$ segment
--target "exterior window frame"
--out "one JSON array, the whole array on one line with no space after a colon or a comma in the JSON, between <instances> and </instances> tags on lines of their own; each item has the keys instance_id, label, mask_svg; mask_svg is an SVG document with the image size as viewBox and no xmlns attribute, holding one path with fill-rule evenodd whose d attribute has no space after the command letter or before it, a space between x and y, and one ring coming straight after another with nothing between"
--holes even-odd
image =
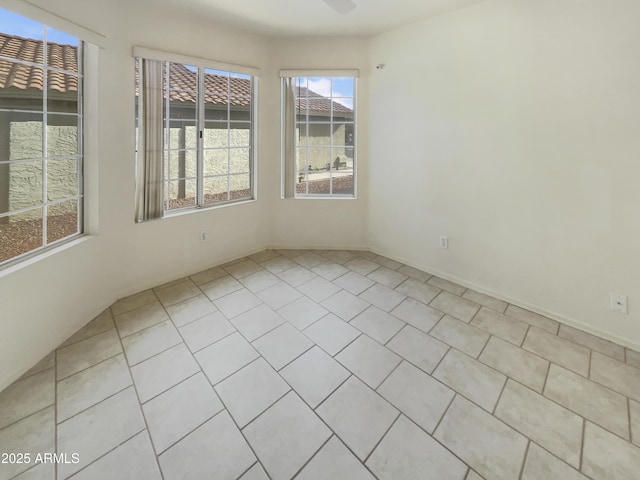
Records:
<instances>
[{"instance_id":1,"label":"exterior window frame","mask_svg":"<svg viewBox=\"0 0 640 480\"><path fill-rule=\"evenodd\" d=\"M48 29L60 30L46 22L34 20L43 26L43 39L34 41L41 41L43 45L42 51L43 59L42 64L0 55L0 60L18 64L43 70L42 110L1 109L9 113L42 114L42 156L38 157L4 160L0 158L0 164L7 165L41 161L42 202L38 205L19 208L14 210L9 208L6 212L0 212L0 220L24 213L41 210L42 245L0 262L0 271L40 255L55 248L73 241L85 235L85 165L86 161L84 132L85 128L85 84L86 79L85 64L88 49L85 40L74 34L69 34L77 39L77 72L57 68L49 65L47 43L54 43L46 41ZM75 116L77 120L77 154L48 155L48 131L50 115L58 116L63 115ZM48 77L50 73L68 74L77 77L77 113L50 112L48 97ZM76 194L48 201L48 161L76 159L77 163ZM53 206L76 200L76 229L74 233L52 241L48 241L48 209Z\"/></svg>"}]
</instances>

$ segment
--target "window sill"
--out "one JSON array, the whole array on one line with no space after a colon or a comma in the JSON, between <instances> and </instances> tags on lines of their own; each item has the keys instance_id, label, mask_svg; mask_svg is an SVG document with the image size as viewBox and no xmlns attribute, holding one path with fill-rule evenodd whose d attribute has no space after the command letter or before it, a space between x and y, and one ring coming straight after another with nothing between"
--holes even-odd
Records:
<instances>
[{"instance_id":1,"label":"window sill","mask_svg":"<svg viewBox=\"0 0 640 480\"><path fill-rule=\"evenodd\" d=\"M216 205L207 206L199 207L193 207L176 210L169 211L164 213L162 219L164 219L197 213L225 208L233 206L244 205L256 202L256 198L250 199Z\"/></svg>"},{"instance_id":2,"label":"window sill","mask_svg":"<svg viewBox=\"0 0 640 480\"><path fill-rule=\"evenodd\" d=\"M357 196L347 196L349 195L342 196L332 195L334 196L312 195L306 195L302 196L296 196L285 200L357 200Z\"/></svg>"},{"instance_id":3,"label":"window sill","mask_svg":"<svg viewBox=\"0 0 640 480\"><path fill-rule=\"evenodd\" d=\"M91 240L94 236L86 234L81 234L71 238L59 244L49 246L41 250L34 251L20 259L16 259L14 263L10 262L6 265L0 268L0 279L18 271L40 262L61 252L74 247Z\"/></svg>"}]
</instances>

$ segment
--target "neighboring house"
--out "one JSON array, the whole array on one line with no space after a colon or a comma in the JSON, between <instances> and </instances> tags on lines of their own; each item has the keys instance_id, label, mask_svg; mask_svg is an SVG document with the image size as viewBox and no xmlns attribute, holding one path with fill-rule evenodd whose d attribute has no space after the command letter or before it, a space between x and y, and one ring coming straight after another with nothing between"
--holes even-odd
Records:
<instances>
[{"instance_id":1,"label":"neighboring house","mask_svg":"<svg viewBox=\"0 0 640 480\"><path fill-rule=\"evenodd\" d=\"M47 162L48 198L62 198L75 194L77 186L77 158L63 158L77 154L78 108L78 55L76 46L47 43L47 65L69 73L52 70L47 70L47 151L43 152L43 92L44 70L36 66L0 59L0 160L17 160L47 157L60 157ZM28 207L42 203L42 160L11 164L0 164L0 212ZM0 56L37 64L43 61L43 42L22 37L0 34Z\"/></svg>"}]
</instances>

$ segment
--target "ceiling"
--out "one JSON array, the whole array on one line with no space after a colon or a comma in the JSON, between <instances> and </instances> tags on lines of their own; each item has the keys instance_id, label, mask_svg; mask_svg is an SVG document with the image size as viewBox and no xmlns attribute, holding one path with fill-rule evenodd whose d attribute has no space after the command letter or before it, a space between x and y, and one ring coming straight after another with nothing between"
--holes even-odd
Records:
<instances>
[{"instance_id":1,"label":"ceiling","mask_svg":"<svg viewBox=\"0 0 640 480\"><path fill-rule=\"evenodd\" d=\"M338 13L321 0L142 0L156 5L161 4L170 8L176 8L205 18L268 35L325 35L366 36L381 33L398 27L480 2L485 0L352 0L358 7L346 14Z\"/></svg>"}]
</instances>

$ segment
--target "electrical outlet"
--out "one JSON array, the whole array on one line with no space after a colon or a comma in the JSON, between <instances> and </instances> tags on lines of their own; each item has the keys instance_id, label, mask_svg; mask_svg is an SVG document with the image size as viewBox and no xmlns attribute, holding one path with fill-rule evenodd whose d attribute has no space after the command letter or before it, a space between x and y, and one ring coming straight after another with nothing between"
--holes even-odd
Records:
<instances>
[{"instance_id":1,"label":"electrical outlet","mask_svg":"<svg viewBox=\"0 0 640 480\"><path fill-rule=\"evenodd\" d=\"M627 301L627 296L620 294L610 293L610 309L617 312L624 314L628 314Z\"/></svg>"},{"instance_id":2,"label":"electrical outlet","mask_svg":"<svg viewBox=\"0 0 640 480\"><path fill-rule=\"evenodd\" d=\"M444 249L448 249L448 237L446 236L441 236L440 239L440 248Z\"/></svg>"},{"instance_id":3,"label":"electrical outlet","mask_svg":"<svg viewBox=\"0 0 640 480\"><path fill-rule=\"evenodd\" d=\"M208 239L208 233L206 231L202 231L200 234L200 242L202 243L207 241Z\"/></svg>"}]
</instances>

